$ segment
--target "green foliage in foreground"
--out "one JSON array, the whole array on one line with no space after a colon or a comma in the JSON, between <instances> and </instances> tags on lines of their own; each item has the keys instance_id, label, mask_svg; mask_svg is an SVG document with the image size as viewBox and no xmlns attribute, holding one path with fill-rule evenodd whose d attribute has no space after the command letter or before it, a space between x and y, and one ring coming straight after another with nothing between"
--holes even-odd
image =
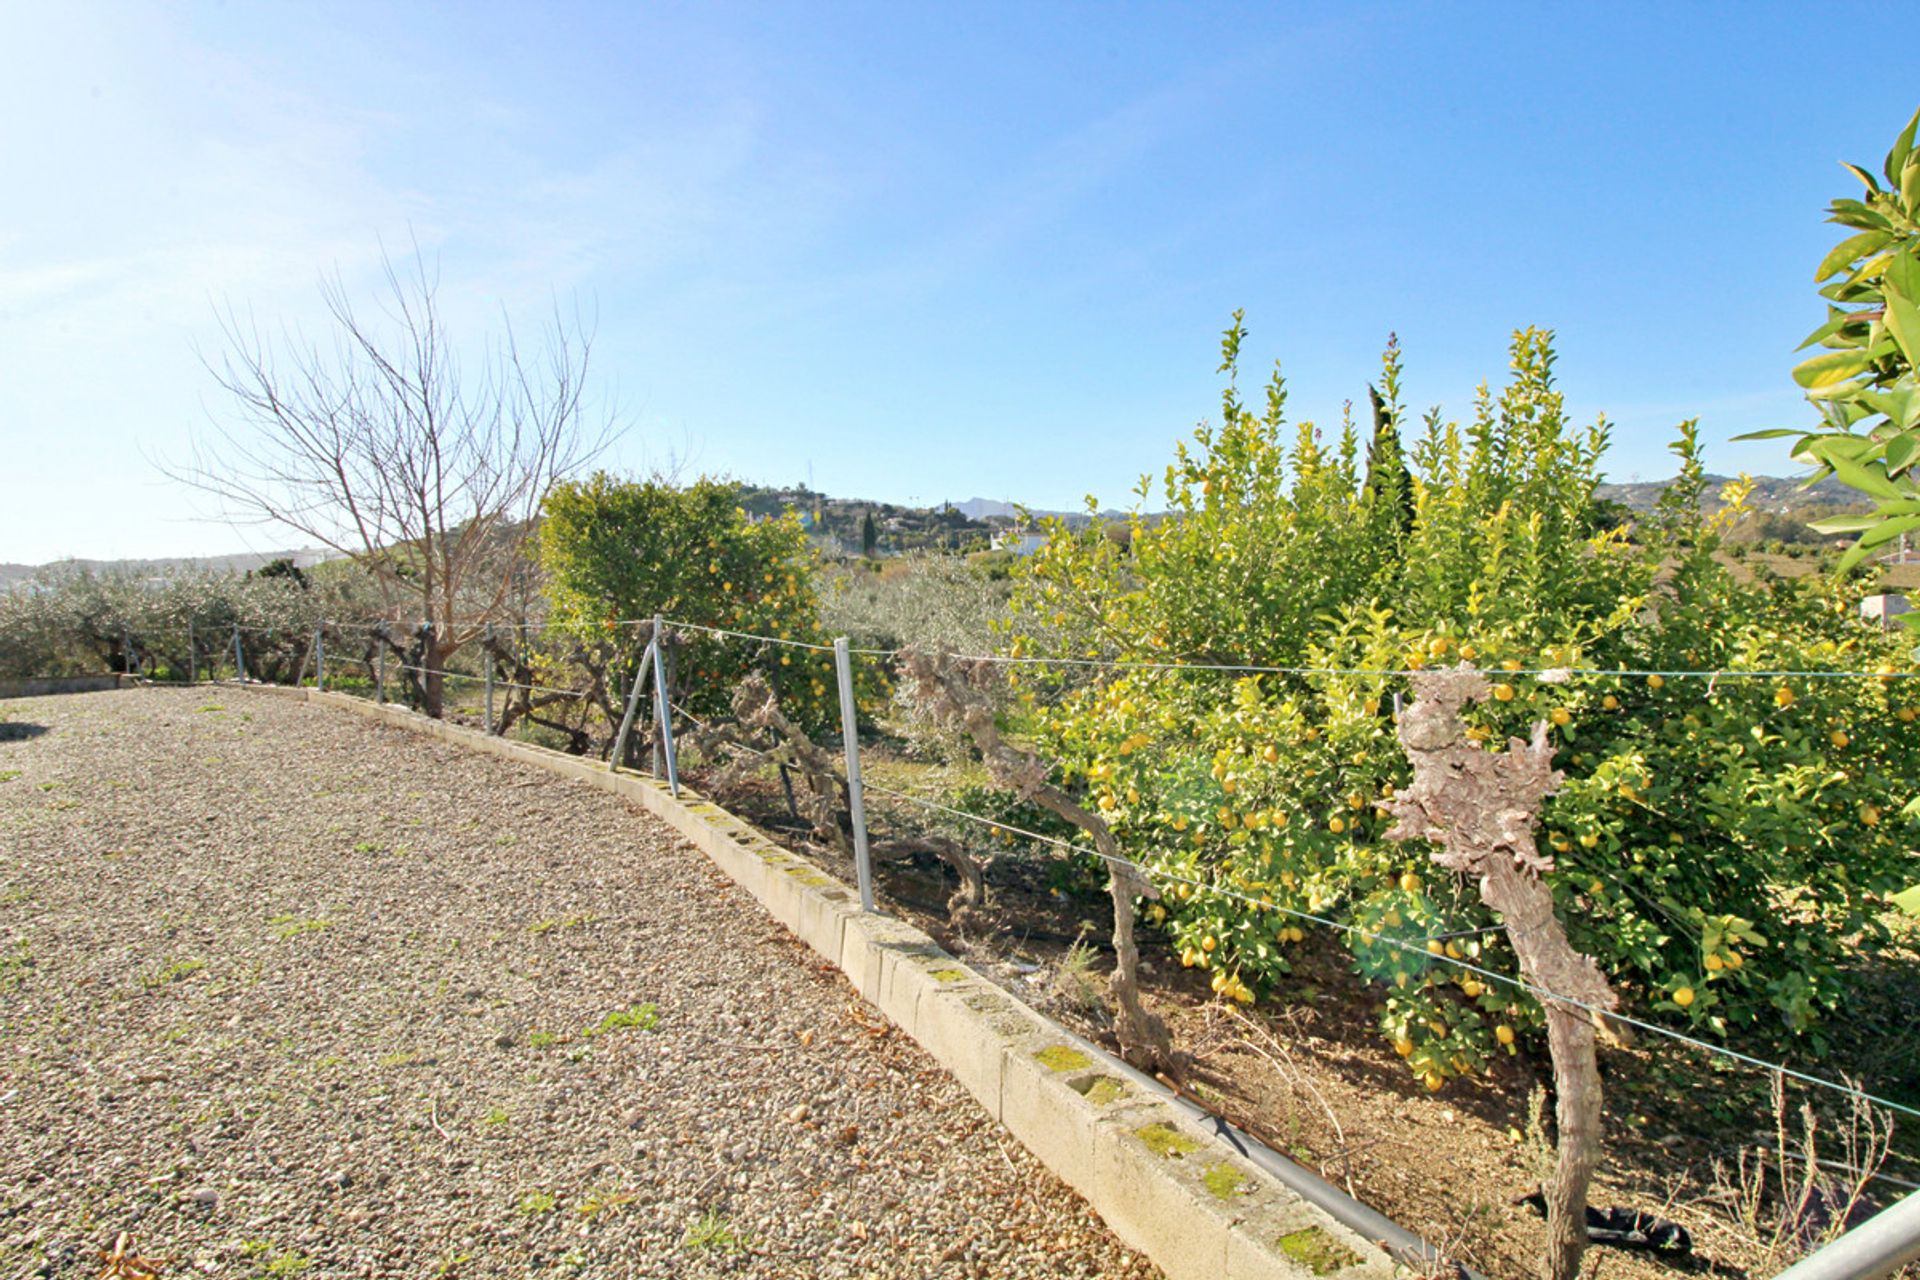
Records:
<instances>
[{"instance_id":1,"label":"green foliage in foreground","mask_svg":"<svg viewBox=\"0 0 1920 1280\"><path fill-rule=\"evenodd\" d=\"M1861 199L1835 199L1828 220L1852 231L1819 263L1814 278L1827 302L1827 319L1802 344L1823 349L1794 368L1794 375L1819 413L1822 425L1811 432L1778 428L1742 438L1792 437L1795 460L1821 468L1815 479L1831 474L1876 501L1876 512L1817 522L1821 532L1861 534L1842 566L1850 567L1893 539L1920 531L1920 485L1913 470L1920 459L1920 385L1914 367L1920 356L1920 151L1914 147L1919 111L1898 136L1881 169L1886 185L1864 167L1846 165L1865 188Z\"/></svg>"},{"instance_id":2,"label":"green foliage in foreground","mask_svg":"<svg viewBox=\"0 0 1920 1280\"><path fill-rule=\"evenodd\" d=\"M1214 971L1217 992L1241 1000L1284 990L1290 953L1311 926L1277 907L1335 920L1358 970L1384 989L1382 1029L1430 1086L1478 1068L1540 1019L1536 1004L1445 962L1456 957L1511 976L1513 953L1472 887L1430 872L1423 849L1389 842L1376 802L1410 781L1393 718L1409 669L1464 660L1505 675L1473 731L1491 749L1547 720L1568 780L1546 809L1542 843L1559 862L1550 880L1576 943L1599 959L1632 1011L1711 1033L1810 1035L1841 1001L1850 950L1879 937L1888 895L1917 881L1912 796L1920 776L1919 681L1867 679L1538 678L1539 669L1911 671L1911 661L1856 617L1857 590L1833 578L1740 585L1713 556L1723 524L1699 516L1702 472L1692 423L1680 428L1681 479L1633 534L1594 517L1606 424L1579 431L1565 421L1548 334L1517 334L1508 386L1482 395L1464 428L1431 414L1416 434L1401 425L1397 352L1385 366L1383 410L1410 440L1411 522L1393 484L1368 484L1360 435L1349 423L1329 441L1308 423L1288 431L1277 374L1256 414L1229 384L1220 421L1180 447L1161 484L1172 518L1133 524L1130 553L1098 527L1080 536L1059 527L1015 590L1012 655L1335 669L1325 673L1021 667L1010 676L1019 719L1106 817L1131 856L1185 881L1154 908L1188 963ZM1227 333L1224 371L1234 373L1242 330Z\"/></svg>"}]
</instances>

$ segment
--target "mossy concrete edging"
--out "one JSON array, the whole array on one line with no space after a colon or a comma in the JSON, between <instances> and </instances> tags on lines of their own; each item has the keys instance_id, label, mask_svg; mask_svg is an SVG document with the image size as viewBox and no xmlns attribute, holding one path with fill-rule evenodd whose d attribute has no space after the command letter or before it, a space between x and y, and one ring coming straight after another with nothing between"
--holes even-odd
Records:
<instances>
[{"instance_id":1,"label":"mossy concrete edging","mask_svg":"<svg viewBox=\"0 0 1920 1280\"><path fill-rule=\"evenodd\" d=\"M37 677L0 680L0 699L37 697L114 690L132 683L125 676L115 673L69 677Z\"/></svg>"},{"instance_id":2,"label":"mossy concrete edging","mask_svg":"<svg viewBox=\"0 0 1920 1280\"><path fill-rule=\"evenodd\" d=\"M1084 1197L1119 1238L1151 1259L1172 1280L1268 1280L1278 1277L1386 1278L1396 1273L1396 1263L1378 1243L1360 1235L1212 1132L1168 1090L1046 1018L897 918L860 912L857 895L817 864L775 844L745 822L683 785L677 800L662 780L432 719L402 708L341 694L289 690L313 701L569 777L633 801L672 826L757 899L772 916L846 974L856 989L923 1047L1040 1160Z\"/></svg>"}]
</instances>

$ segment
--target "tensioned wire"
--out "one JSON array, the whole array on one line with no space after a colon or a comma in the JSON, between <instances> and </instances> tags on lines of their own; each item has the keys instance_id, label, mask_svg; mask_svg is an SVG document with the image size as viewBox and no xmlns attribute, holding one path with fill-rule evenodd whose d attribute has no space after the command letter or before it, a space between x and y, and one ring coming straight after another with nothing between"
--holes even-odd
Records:
<instances>
[{"instance_id":1,"label":"tensioned wire","mask_svg":"<svg viewBox=\"0 0 1920 1280\"><path fill-rule=\"evenodd\" d=\"M955 660L1011 666L1054 666L1103 670L1184 671L1256 675L1337 676L1390 679L1447 669L1442 667L1398 668L1222 663L974 654L954 654ZM1718 668L1714 669L1562 667L1482 668L1487 675L1564 679L1575 677L1733 680L1838 679L1910 680L1920 678L1920 670L1871 671L1851 670ZM818 652L832 652L834 646L665 618L662 624L716 636ZM883 658L898 657L904 649L849 648L852 655ZM534 631L547 629L555 623L491 623L497 630ZM626 619L604 624L616 628L650 627L653 619ZM323 623L338 630L379 630L383 624ZM296 635L296 628L242 626L241 632L271 634L281 631Z\"/></svg>"},{"instance_id":2,"label":"tensioned wire","mask_svg":"<svg viewBox=\"0 0 1920 1280\"><path fill-rule=\"evenodd\" d=\"M1920 1118L1920 1110L1860 1090L1620 1013L1557 994L1516 977L1502 974L1467 960L1434 953L1411 940L1395 938L1345 922L1288 907L1233 890L1113 856L1086 847L895 790L863 779L862 790L905 802L1072 852L1092 856L1108 864L1128 866L1146 876L1237 900L1256 908L1321 925L1336 931L1360 936L1363 942L1385 944L1432 963L1446 963L1522 991L1544 1003L1550 1001L1623 1023L1688 1046ZM1473 936L1497 930L1512 932L1509 926L1501 925L1417 939L1421 943ZM739 743L725 744L769 760L771 753ZM707 728L712 724L679 707L680 714Z\"/></svg>"},{"instance_id":3,"label":"tensioned wire","mask_svg":"<svg viewBox=\"0 0 1920 1280\"><path fill-rule=\"evenodd\" d=\"M1444 963L1524 992L1543 1002L1552 1001L1705 1051L1918 1118L1920 1110L1836 1082L1546 990L1520 979L1351 924L1262 900L1237 891L1161 870L875 784L864 782L865 790L1113 864L1127 866L1148 877L1223 896L1249 905L1399 949L1430 963ZM963 656L963 660L1169 670L1200 670L1260 673L1396 676L1416 674L1413 670L1260 667L1219 664L1146 663L1069 659L1024 659ZM1920 673L1907 672L1657 671L1553 668L1504 672L1511 675L1558 675L1785 678L1907 678ZM816 651L832 651L830 646L675 621L671 625L708 633ZM585 692L504 681L501 686L581 698ZM400 669L473 680L485 677L401 664ZM898 650L857 650L864 656L896 656ZM617 625L652 625L650 619L624 622ZM682 709L680 713L704 725L708 724ZM746 747L764 759L769 753Z\"/></svg>"},{"instance_id":4,"label":"tensioned wire","mask_svg":"<svg viewBox=\"0 0 1920 1280\"><path fill-rule=\"evenodd\" d=\"M1426 948L1355 925L1252 897L1238 891L1157 869L1053 837L1020 828L918 797L863 781L864 789L1114 864L1127 866L1148 876L1247 903L1253 908L1315 923L1334 930L1360 936L1363 942L1383 943L1433 963L1445 963L1525 992L1543 1003L1553 1002L1605 1018L1764 1070L1775 1072L1918 1118L1920 1111L1836 1082L1681 1033L1665 1027L1555 993L1521 979L1493 971L1467 960L1433 953Z\"/></svg>"},{"instance_id":5,"label":"tensioned wire","mask_svg":"<svg viewBox=\"0 0 1920 1280\"><path fill-rule=\"evenodd\" d=\"M954 654L955 660L1003 665L1044 665L1126 670L1203 671L1250 674L1329 675L1389 678L1411 676L1446 669L1442 667L1404 668L1362 668L1123 660L1115 659L1027 657L987 654ZM1713 670L1570 667L1486 669L1486 674L1543 677L1641 677L1725 679L1851 678L1888 680L1920 677L1920 671L1903 671L1719 669ZM666 619L664 624L721 636L819 651L831 651L831 646ZM853 648L848 651L859 656L896 657L905 650Z\"/></svg>"}]
</instances>

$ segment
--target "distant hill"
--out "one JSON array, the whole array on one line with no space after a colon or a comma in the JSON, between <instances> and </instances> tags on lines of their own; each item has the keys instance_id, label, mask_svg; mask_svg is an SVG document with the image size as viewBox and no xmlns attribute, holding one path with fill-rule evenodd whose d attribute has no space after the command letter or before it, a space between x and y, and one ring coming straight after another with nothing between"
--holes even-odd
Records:
<instances>
[{"instance_id":1,"label":"distant hill","mask_svg":"<svg viewBox=\"0 0 1920 1280\"><path fill-rule=\"evenodd\" d=\"M241 553L219 556L108 560L74 558L37 565L10 563L0 564L0 591L45 574L62 572L123 573L158 576L181 570L201 569L214 572L237 573L258 569L275 560L291 559L296 566L304 569L337 558L337 553L325 549L309 548L258 553Z\"/></svg>"},{"instance_id":2,"label":"distant hill","mask_svg":"<svg viewBox=\"0 0 1920 1280\"><path fill-rule=\"evenodd\" d=\"M1870 504L1858 493L1830 477L1809 488L1802 488L1803 479L1788 477L1751 477L1755 486L1747 504L1755 510L1781 514L1793 514L1805 511L1831 512L1837 508L1867 508ZM1599 498L1620 503L1638 515L1653 511L1660 495L1673 480L1600 485L1596 493ZM1702 506L1711 511L1723 506L1718 495L1735 477L1708 475Z\"/></svg>"}]
</instances>

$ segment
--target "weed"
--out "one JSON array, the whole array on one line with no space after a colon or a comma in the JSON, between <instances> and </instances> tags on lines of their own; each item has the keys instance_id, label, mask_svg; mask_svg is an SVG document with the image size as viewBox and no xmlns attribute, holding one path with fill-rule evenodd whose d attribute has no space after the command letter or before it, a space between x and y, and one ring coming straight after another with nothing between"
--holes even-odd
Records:
<instances>
[{"instance_id":1,"label":"weed","mask_svg":"<svg viewBox=\"0 0 1920 1280\"><path fill-rule=\"evenodd\" d=\"M1099 950L1088 943L1084 929L1060 959L1053 978L1053 994L1083 1014L1092 1014L1101 1008L1100 987L1093 973L1093 967L1099 958Z\"/></svg>"},{"instance_id":2,"label":"weed","mask_svg":"<svg viewBox=\"0 0 1920 1280\"><path fill-rule=\"evenodd\" d=\"M31 896L29 890L23 886L14 886L0 891L0 906L18 905L28 902Z\"/></svg>"},{"instance_id":3,"label":"weed","mask_svg":"<svg viewBox=\"0 0 1920 1280\"><path fill-rule=\"evenodd\" d=\"M551 1193L536 1191L523 1196L519 1204L519 1211L524 1217L551 1212L557 1207L557 1198Z\"/></svg>"},{"instance_id":4,"label":"weed","mask_svg":"<svg viewBox=\"0 0 1920 1280\"><path fill-rule=\"evenodd\" d=\"M378 854L386 851L386 847L383 843L375 841L362 841L355 843L352 847L352 852L367 854Z\"/></svg>"},{"instance_id":5,"label":"weed","mask_svg":"<svg viewBox=\"0 0 1920 1280\"><path fill-rule=\"evenodd\" d=\"M556 1033L536 1030L530 1033L528 1039L529 1045L536 1049L543 1049L551 1047L559 1043L561 1039Z\"/></svg>"},{"instance_id":6,"label":"weed","mask_svg":"<svg viewBox=\"0 0 1920 1280\"><path fill-rule=\"evenodd\" d=\"M9 782L21 776L21 770L0 770L0 783Z\"/></svg>"},{"instance_id":7,"label":"weed","mask_svg":"<svg viewBox=\"0 0 1920 1280\"><path fill-rule=\"evenodd\" d=\"M1772 1081L1773 1142L1741 1149L1733 1167L1714 1161L1714 1186L1705 1198L1722 1210L1749 1244L1765 1254L1764 1272L1774 1274L1825 1244L1852 1225L1868 1188L1891 1152L1892 1118L1855 1093L1827 1148L1838 1158L1822 1156L1818 1121L1810 1103L1803 1103L1796 1118L1786 1099L1784 1075L1775 1074Z\"/></svg>"},{"instance_id":8,"label":"weed","mask_svg":"<svg viewBox=\"0 0 1920 1280\"><path fill-rule=\"evenodd\" d=\"M494 1107L485 1112L481 1118L481 1125L495 1128L507 1125L511 1118L508 1112L498 1107Z\"/></svg>"},{"instance_id":9,"label":"weed","mask_svg":"<svg viewBox=\"0 0 1920 1280\"><path fill-rule=\"evenodd\" d=\"M578 1213L584 1217L592 1217L602 1212L618 1208L634 1202L638 1197L636 1192L609 1193L595 1189L582 1199L577 1208Z\"/></svg>"},{"instance_id":10,"label":"weed","mask_svg":"<svg viewBox=\"0 0 1920 1280\"><path fill-rule=\"evenodd\" d=\"M578 927L594 923L603 918L597 913L588 913L561 918L553 918L540 921L528 927L528 933L538 935L557 930Z\"/></svg>"},{"instance_id":11,"label":"weed","mask_svg":"<svg viewBox=\"0 0 1920 1280\"><path fill-rule=\"evenodd\" d=\"M161 969L142 975L141 982L145 989L151 990L184 980L206 969L205 962L192 959L173 961Z\"/></svg>"},{"instance_id":12,"label":"weed","mask_svg":"<svg viewBox=\"0 0 1920 1280\"><path fill-rule=\"evenodd\" d=\"M712 1250L725 1255L738 1254L744 1247L744 1243L736 1234L726 1219L714 1210L709 1209L689 1225L681 1241L681 1248L695 1252Z\"/></svg>"},{"instance_id":13,"label":"weed","mask_svg":"<svg viewBox=\"0 0 1920 1280\"><path fill-rule=\"evenodd\" d=\"M462 1265L472 1260L472 1255L465 1253L451 1253L443 1256L436 1264L433 1275L437 1278L450 1276Z\"/></svg>"},{"instance_id":14,"label":"weed","mask_svg":"<svg viewBox=\"0 0 1920 1280\"><path fill-rule=\"evenodd\" d=\"M224 707L220 704L209 703L201 706L196 709L197 713L220 713L224 711Z\"/></svg>"},{"instance_id":15,"label":"weed","mask_svg":"<svg viewBox=\"0 0 1920 1280\"><path fill-rule=\"evenodd\" d=\"M36 784L37 788L43 792L50 792L61 787L63 783L56 781L47 781Z\"/></svg>"},{"instance_id":16,"label":"weed","mask_svg":"<svg viewBox=\"0 0 1920 1280\"><path fill-rule=\"evenodd\" d=\"M23 937L16 939L11 949L0 952L0 990L10 990L24 983L35 963L28 940Z\"/></svg>"},{"instance_id":17,"label":"weed","mask_svg":"<svg viewBox=\"0 0 1920 1280\"><path fill-rule=\"evenodd\" d=\"M584 1034L589 1038L622 1029L655 1030L658 1020L657 1005L646 1003L627 1010L615 1011L605 1016L597 1026L587 1029Z\"/></svg>"},{"instance_id":18,"label":"weed","mask_svg":"<svg viewBox=\"0 0 1920 1280\"><path fill-rule=\"evenodd\" d=\"M271 918L268 923L274 928L276 939L287 940L305 933L325 930L332 927L332 922L324 919L304 919L292 914L282 914Z\"/></svg>"},{"instance_id":19,"label":"weed","mask_svg":"<svg viewBox=\"0 0 1920 1280\"><path fill-rule=\"evenodd\" d=\"M422 1060L422 1055L416 1052L408 1051L399 1051L385 1055L379 1059L379 1064L382 1068L393 1069L412 1065Z\"/></svg>"}]
</instances>

